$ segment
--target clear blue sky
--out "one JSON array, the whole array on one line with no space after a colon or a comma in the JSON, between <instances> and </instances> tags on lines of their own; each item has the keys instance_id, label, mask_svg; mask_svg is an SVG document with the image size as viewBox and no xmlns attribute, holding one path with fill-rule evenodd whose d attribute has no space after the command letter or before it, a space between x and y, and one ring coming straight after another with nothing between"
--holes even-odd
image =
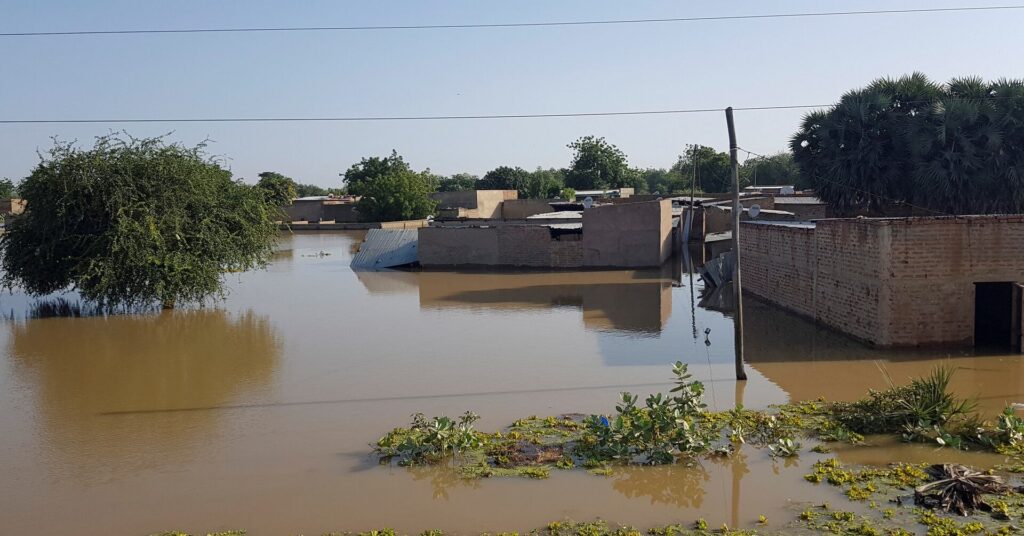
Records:
<instances>
[{"instance_id":1,"label":"clear blue sky","mask_svg":"<svg viewBox=\"0 0 1024 536\"><path fill-rule=\"evenodd\" d=\"M0 38L0 119L127 117L418 115L547 113L827 103L876 77L922 71L938 81L972 73L988 78L1024 76L1024 10L1018 11L705 22L548 28ZM634 166L669 166L688 142L723 148L728 144L723 113L697 115L433 122L127 125L132 135L147 136L173 131L172 138L190 144L211 137L213 152L226 156L234 173L251 181L259 171L276 170L304 182L339 186L339 173L363 156L399 151L413 166L447 174L464 171L479 174L499 165L564 166L569 162L567 143L582 135L601 135L624 150ZM0 32L96 29L328 25L392 25L672 17L808 11L913 8L991 4L968 0L888 1L612 1L604 0L488 2L476 1L239 1L177 0L173 2L0 0ZM17 180L29 173L52 136L86 142L118 125L0 125L0 174ZM782 150L804 111L739 112L737 119L740 145L761 153Z\"/></svg>"}]
</instances>

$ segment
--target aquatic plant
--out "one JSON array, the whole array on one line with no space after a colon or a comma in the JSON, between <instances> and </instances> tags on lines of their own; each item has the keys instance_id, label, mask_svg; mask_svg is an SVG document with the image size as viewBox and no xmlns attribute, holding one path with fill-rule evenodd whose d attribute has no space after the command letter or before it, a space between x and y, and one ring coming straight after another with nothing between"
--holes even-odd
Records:
<instances>
[{"instance_id":1,"label":"aquatic plant","mask_svg":"<svg viewBox=\"0 0 1024 536\"><path fill-rule=\"evenodd\" d=\"M621 393L620 403L615 406L616 414L610 417L602 415L592 415L584 421L584 435L577 449L583 456L598 460L616 460L629 463L652 464L665 464L674 462L677 455L687 453L700 453L709 449L711 441L708 427L703 426L703 383L692 379L685 364L677 362L673 365L674 385L670 392L675 394L666 396L661 393L651 394L645 399L643 408L637 405L638 396L627 392Z\"/></svg>"},{"instance_id":2,"label":"aquatic plant","mask_svg":"<svg viewBox=\"0 0 1024 536\"><path fill-rule=\"evenodd\" d=\"M468 411L456 420L443 416L428 419L421 413L413 414L410 428L396 428L377 441L374 449L382 461L388 461L397 458L399 465L412 465L427 462L436 462L450 455L454 455L460 452L480 448L484 443L484 435L474 429L473 425L480 417L474 413Z\"/></svg>"},{"instance_id":3,"label":"aquatic plant","mask_svg":"<svg viewBox=\"0 0 1024 536\"><path fill-rule=\"evenodd\" d=\"M793 457L799 455L800 443L792 439L792 438L779 438L776 443L769 446L769 449L773 457Z\"/></svg>"},{"instance_id":4,"label":"aquatic plant","mask_svg":"<svg viewBox=\"0 0 1024 536\"><path fill-rule=\"evenodd\" d=\"M970 442L977 442L976 433L981 423L973 412L976 405L973 401L961 398L950 391L949 384L956 368L940 366L933 368L925 377L912 379L908 385L896 386L890 381L891 388L883 391L869 391L867 398L851 403L831 403L830 412L833 418L851 431L861 434L901 434L905 440L935 442L941 445L965 449Z\"/></svg>"}]
</instances>

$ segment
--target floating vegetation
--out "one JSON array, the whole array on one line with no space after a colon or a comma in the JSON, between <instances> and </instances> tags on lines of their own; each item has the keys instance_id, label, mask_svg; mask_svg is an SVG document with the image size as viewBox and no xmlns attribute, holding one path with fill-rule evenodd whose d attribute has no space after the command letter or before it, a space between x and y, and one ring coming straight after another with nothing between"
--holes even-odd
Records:
<instances>
[{"instance_id":1,"label":"floating vegetation","mask_svg":"<svg viewBox=\"0 0 1024 536\"><path fill-rule=\"evenodd\" d=\"M451 465L460 479L508 476L547 479L553 471L583 469L595 475L631 474L630 466L678 464L681 469L698 468L701 459L715 460L735 456L742 445L760 449L769 457L796 464L804 439L813 443L809 451L819 455L831 452L828 443L864 444L864 434L889 434L907 441L927 441L937 446L998 452L1010 458L1002 468L1024 470L1024 421L1009 407L991 425L973 413L973 403L948 391L953 369L939 368L907 385L872 392L857 402L832 403L820 400L774 406L759 412L738 406L728 411L709 412L703 402L704 386L692 378L683 363L673 365L673 387L668 394L654 393L643 398L624 391L613 413L606 415L565 414L559 417L527 417L496 433L484 433L472 427L479 417L469 412L458 418L414 416L410 427L393 429L373 446L381 463L418 466ZM781 534L797 532L867 535L907 535L917 533L904 527L916 525L929 536L1015 533L1024 516L1024 497L997 475L957 465L932 466L896 463L884 468L844 466L837 460L817 457L804 479L810 484L836 486L852 507L849 512L824 504L795 512L793 521L771 526ZM640 534L633 529L598 523L555 523L531 534L590 536ZM648 530L649 536L727 534L749 534L727 528L710 529L704 519L688 526L674 525ZM767 534L767 518L758 517L758 533ZM972 516L962 523L950 514Z\"/></svg>"}]
</instances>

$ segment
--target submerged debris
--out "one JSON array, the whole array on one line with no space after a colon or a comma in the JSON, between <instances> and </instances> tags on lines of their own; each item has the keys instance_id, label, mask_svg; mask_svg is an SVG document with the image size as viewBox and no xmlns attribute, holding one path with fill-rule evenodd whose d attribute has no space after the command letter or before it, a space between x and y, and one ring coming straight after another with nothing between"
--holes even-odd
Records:
<instances>
[{"instance_id":1,"label":"submerged debris","mask_svg":"<svg viewBox=\"0 0 1024 536\"><path fill-rule=\"evenodd\" d=\"M936 509L961 515L969 515L977 509L990 512L993 508L984 501L983 495L1004 493L1008 490L1000 476L978 472L963 465L949 464L930 466L927 471L934 481L915 487L914 500L915 504L931 509Z\"/></svg>"}]
</instances>

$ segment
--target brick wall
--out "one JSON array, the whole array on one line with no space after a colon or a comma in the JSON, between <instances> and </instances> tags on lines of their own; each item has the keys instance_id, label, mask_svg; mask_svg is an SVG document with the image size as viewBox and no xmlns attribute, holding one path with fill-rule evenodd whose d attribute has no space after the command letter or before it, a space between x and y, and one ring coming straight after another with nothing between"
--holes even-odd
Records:
<instances>
[{"instance_id":1,"label":"brick wall","mask_svg":"<svg viewBox=\"0 0 1024 536\"><path fill-rule=\"evenodd\" d=\"M420 230L418 239L419 261L423 266L456 266L460 265L577 268L583 266L583 247L578 234L553 237L549 228L542 226L495 226L491 227L428 227Z\"/></svg>"},{"instance_id":2,"label":"brick wall","mask_svg":"<svg viewBox=\"0 0 1024 536\"><path fill-rule=\"evenodd\" d=\"M742 256L744 289L761 297L770 302L809 317L814 318L814 282L817 265L814 243L814 229L758 224L742 225L740 236Z\"/></svg>"},{"instance_id":3,"label":"brick wall","mask_svg":"<svg viewBox=\"0 0 1024 536\"><path fill-rule=\"evenodd\" d=\"M890 231L892 244L892 263L890 279L893 290L891 303L892 319L889 327L893 344L901 345L946 342L972 343L974 332L974 282L1024 282L1024 216L1012 216L977 216L954 218L918 218L903 220L879 220Z\"/></svg>"},{"instance_id":4,"label":"brick wall","mask_svg":"<svg viewBox=\"0 0 1024 536\"><path fill-rule=\"evenodd\" d=\"M855 337L882 346L908 346L938 344L973 344L975 282L1024 282L1024 216L969 216L961 217L878 219L843 219L818 221L814 229L748 224L741 229L745 289L765 299Z\"/></svg>"}]
</instances>

